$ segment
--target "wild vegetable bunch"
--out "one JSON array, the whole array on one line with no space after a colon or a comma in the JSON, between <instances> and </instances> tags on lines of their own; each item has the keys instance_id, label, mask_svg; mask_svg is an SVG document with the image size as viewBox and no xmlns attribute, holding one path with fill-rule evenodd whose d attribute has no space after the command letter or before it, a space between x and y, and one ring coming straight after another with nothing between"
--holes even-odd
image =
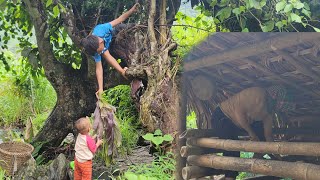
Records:
<instances>
[{"instance_id":1,"label":"wild vegetable bunch","mask_svg":"<svg viewBox=\"0 0 320 180\"><path fill-rule=\"evenodd\" d=\"M111 164L113 157L113 156L117 154L117 149L121 144L121 139L122 139L119 126L117 120L116 115L115 117L116 108L109 104L105 99L101 98L97 101L97 103L96 108L94 112L94 119L93 128L97 135L97 137L104 140L102 156L104 159L107 166Z\"/></svg>"}]
</instances>

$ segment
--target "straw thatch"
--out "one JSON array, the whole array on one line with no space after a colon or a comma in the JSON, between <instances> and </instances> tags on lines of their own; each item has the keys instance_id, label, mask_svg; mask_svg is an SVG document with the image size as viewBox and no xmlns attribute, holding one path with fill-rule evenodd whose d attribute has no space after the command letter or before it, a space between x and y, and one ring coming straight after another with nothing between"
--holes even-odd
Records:
<instances>
[{"instance_id":1,"label":"straw thatch","mask_svg":"<svg viewBox=\"0 0 320 180\"><path fill-rule=\"evenodd\" d=\"M275 128L279 128L316 127L320 127L320 120L316 121L320 113L319 109L320 105L320 51L320 33L217 33L212 35L205 41L200 44L191 51L184 61L184 71L185 85L187 100L187 109L196 111L198 128L203 129L210 128L210 124L211 114L218 104L232 95L239 92L244 89L255 86L266 87L273 85L284 85L293 95L293 99L297 104L297 109L286 118L274 123Z\"/></svg>"}]
</instances>

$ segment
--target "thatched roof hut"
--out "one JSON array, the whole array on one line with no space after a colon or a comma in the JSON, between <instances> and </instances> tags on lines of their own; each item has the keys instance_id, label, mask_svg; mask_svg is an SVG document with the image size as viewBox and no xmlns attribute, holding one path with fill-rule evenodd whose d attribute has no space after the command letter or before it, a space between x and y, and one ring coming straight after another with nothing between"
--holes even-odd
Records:
<instances>
[{"instance_id":1,"label":"thatched roof hut","mask_svg":"<svg viewBox=\"0 0 320 180\"><path fill-rule=\"evenodd\" d=\"M182 173L183 179L196 178L216 174L221 174L223 170L245 171L281 177L290 177L296 179L318 179L320 170L319 161L315 156L319 156L318 151L312 151L320 148L320 96L320 33L217 33L212 35L193 49L184 60L184 70L182 87L181 118L179 122L180 138L177 145L181 147L181 156L186 158L178 159L177 171ZM266 88L273 85L283 85L290 91L297 108L287 116L277 115L273 125L273 131L277 142L259 142L237 141L209 138L214 136L210 124L212 113L217 105L231 96L247 88L256 86ZM212 153L219 152L219 150L244 151L264 153L286 154L284 161L233 158L217 156ZM195 111L197 116L197 130L186 130L186 112ZM289 161L302 161L313 163L293 163ZM186 159L189 166L186 167ZM311 141L316 143L307 143Z\"/></svg>"},{"instance_id":2,"label":"thatched roof hut","mask_svg":"<svg viewBox=\"0 0 320 180\"><path fill-rule=\"evenodd\" d=\"M297 104L297 110L290 115L294 117L304 115L320 117L320 52L320 33L216 33L211 36L192 50L184 60L184 74L186 81L187 100L188 108L195 111L197 115L198 128L207 128L211 126L207 123L211 117L211 113L215 107L229 96L241 91L246 88L255 86L266 87L277 84L286 86L293 94L294 100Z\"/></svg>"}]
</instances>

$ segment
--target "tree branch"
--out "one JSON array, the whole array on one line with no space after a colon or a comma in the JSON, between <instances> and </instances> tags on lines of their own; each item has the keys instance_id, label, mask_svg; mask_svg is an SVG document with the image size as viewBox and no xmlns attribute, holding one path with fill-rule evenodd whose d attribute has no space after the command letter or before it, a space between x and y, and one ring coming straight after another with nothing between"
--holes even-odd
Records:
<instances>
[{"instance_id":1,"label":"tree branch","mask_svg":"<svg viewBox=\"0 0 320 180\"><path fill-rule=\"evenodd\" d=\"M75 45L79 48L81 47L80 44L81 38L79 29L76 26L76 22L73 11L70 9L66 7L66 12L61 12L61 16L63 20L63 24L69 36L72 40Z\"/></svg>"},{"instance_id":2,"label":"tree branch","mask_svg":"<svg viewBox=\"0 0 320 180\"><path fill-rule=\"evenodd\" d=\"M54 84L58 82L61 82L56 75L64 73L63 72L63 70L65 66L64 64L58 62L55 57L53 53L53 49L50 43L50 37L49 30L47 22L47 17L44 8L43 2L40 0L22 0L25 4L34 26L39 53L41 65L45 68L45 73L50 82Z\"/></svg>"},{"instance_id":3,"label":"tree branch","mask_svg":"<svg viewBox=\"0 0 320 180\"><path fill-rule=\"evenodd\" d=\"M157 41L156 38L154 28L155 28L154 26L154 22L156 11L156 0L150 0L150 4L149 7L150 7L149 11L148 28L148 34L150 42L151 54L155 54L156 52Z\"/></svg>"},{"instance_id":4,"label":"tree branch","mask_svg":"<svg viewBox=\"0 0 320 180\"><path fill-rule=\"evenodd\" d=\"M160 15L160 24L167 24L166 19L166 9L167 5L166 0L162 0L161 2ZM160 43L162 46L165 42L167 38L167 35L166 26L162 26L158 29L160 29Z\"/></svg>"}]
</instances>

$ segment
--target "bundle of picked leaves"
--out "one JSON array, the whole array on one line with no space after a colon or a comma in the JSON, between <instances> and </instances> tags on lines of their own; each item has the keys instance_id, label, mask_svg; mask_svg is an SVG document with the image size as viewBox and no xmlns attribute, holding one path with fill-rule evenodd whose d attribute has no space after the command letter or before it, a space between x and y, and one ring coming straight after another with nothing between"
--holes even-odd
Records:
<instances>
[{"instance_id":1,"label":"bundle of picked leaves","mask_svg":"<svg viewBox=\"0 0 320 180\"><path fill-rule=\"evenodd\" d=\"M93 128L98 138L103 139L105 143L103 145L103 150L102 155L106 163L106 165L110 165L112 161L113 157L113 156L117 154L117 149L121 144L121 135L119 126L117 120L116 115L115 117L116 108L109 104L105 99L101 98L98 99L97 103L96 108L94 112L94 119Z\"/></svg>"}]
</instances>

